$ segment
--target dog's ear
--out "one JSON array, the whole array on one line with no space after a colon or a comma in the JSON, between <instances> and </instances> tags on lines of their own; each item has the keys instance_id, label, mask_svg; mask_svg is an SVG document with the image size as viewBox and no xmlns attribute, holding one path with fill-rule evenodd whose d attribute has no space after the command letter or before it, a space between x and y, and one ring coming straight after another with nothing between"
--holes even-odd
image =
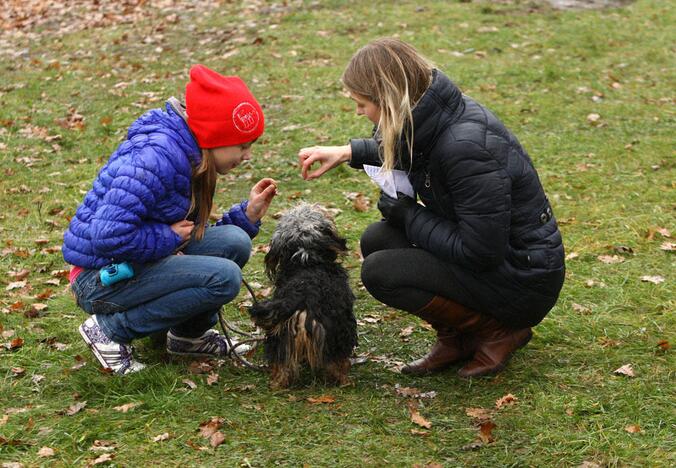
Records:
<instances>
[{"instance_id":1,"label":"dog's ear","mask_svg":"<svg viewBox=\"0 0 676 468\"><path fill-rule=\"evenodd\" d=\"M274 281L275 279L281 258L280 252L278 248L273 248L273 244L271 242L270 249L264 259L265 270L266 274L271 281Z\"/></svg>"}]
</instances>

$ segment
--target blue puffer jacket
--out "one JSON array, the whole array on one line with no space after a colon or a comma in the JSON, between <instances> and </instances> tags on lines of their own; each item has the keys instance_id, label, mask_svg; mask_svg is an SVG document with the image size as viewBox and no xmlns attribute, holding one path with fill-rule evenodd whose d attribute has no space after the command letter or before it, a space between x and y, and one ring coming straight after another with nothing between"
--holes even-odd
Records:
<instances>
[{"instance_id":1,"label":"blue puffer jacket","mask_svg":"<svg viewBox=\"0 0 676 468\"><path fill-rule=\"evenodd\" d=\"M126 140L120 145L100 171L90 190L77 210L65 234L62 252L66 262L80 267L98 269L115 262L130 261L137 263L153 262L172 254L182 242L180 237L170 228L171 224L186 218L190 206L192 168L201 161L201 152L185 121L168 103L165 111L156 108L144 114L130 126ZM253 238L257 233L259 224L251 224L245 214L247 201L232 207L217 224L235 224L241 227Z\"/></svg>"}]
</instances>

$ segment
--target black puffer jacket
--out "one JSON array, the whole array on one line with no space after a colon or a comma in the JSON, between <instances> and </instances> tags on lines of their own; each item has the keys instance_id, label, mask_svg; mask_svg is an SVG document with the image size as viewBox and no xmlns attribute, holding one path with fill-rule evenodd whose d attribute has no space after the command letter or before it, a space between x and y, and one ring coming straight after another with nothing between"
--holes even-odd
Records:
<instances>
[{"instance_id":1,"label":"black puffer jacket","mask_svg":"<svg viewBox=\"0 0 676 468\"><path fill-rule=\"evenodd\" d=\"M413 110L414 131L413 160L411 165L406 145L401 145L399 169L410 170L409 178L420 200L426 206L419 205L407 224L406 231L411 242L473 273L495 272L515 289L546 288L545 294L556 299L563 281L564 254L561 236L550 206L530 158L517 140L491 112L461 92L443 73L435 69L432 83ZM351 140L352 152L351 167L361 168L363 164L380 165L378 143L373 139Z\"/></svg>"}]
</instances>

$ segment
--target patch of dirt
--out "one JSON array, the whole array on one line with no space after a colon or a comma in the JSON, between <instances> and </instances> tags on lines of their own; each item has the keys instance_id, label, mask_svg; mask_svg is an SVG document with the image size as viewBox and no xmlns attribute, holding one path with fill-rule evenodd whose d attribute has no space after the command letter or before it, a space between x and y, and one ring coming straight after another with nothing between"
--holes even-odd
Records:
<instances>
[{"instance_id":1,"label":"patch of dirt","mask_svg":"<svg viewBox=\"0 0 676 468\"><path fill-rule=\"evenodd\" d=\"M168 18L168 22L178 22L180 18L190 11L214 9L223 2L218 0L202 0L198 2L187 0L13 0L5 0L0 11L0 35L23 34L31 36L37 34L65 34L88 29L110 26L116 24L128 24L161 17Z\"/></svg>"},{"instance_id":2,"label":"patch of dirt","mask_svg":"<svg viewBox=\"0 0 676 468\"><path fill-rule=\"evenodd\" d=\"M547 0L545 1L555 9L566 10L599 9L608 8L616 8L625 6L633 2L635 0Z\"/></svg>"}]
</instances>

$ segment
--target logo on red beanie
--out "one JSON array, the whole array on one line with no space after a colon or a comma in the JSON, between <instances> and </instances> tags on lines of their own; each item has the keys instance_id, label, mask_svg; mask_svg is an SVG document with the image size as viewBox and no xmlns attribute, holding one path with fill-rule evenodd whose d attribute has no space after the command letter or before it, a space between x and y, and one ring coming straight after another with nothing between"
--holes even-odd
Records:
<instances>
[{"instance_id":1,"label":"logo on red beanie","mask_svg":"<svg viewBox=\"0 0 676 468\"><path fill-rule=\"evenodd\" d=\"M236 106L233 111L232 118L234 126L242 133L251 133L257 128L260 118L259 114L255 107L250 102L243 102Z\"/></svg>"}]
</instances>

